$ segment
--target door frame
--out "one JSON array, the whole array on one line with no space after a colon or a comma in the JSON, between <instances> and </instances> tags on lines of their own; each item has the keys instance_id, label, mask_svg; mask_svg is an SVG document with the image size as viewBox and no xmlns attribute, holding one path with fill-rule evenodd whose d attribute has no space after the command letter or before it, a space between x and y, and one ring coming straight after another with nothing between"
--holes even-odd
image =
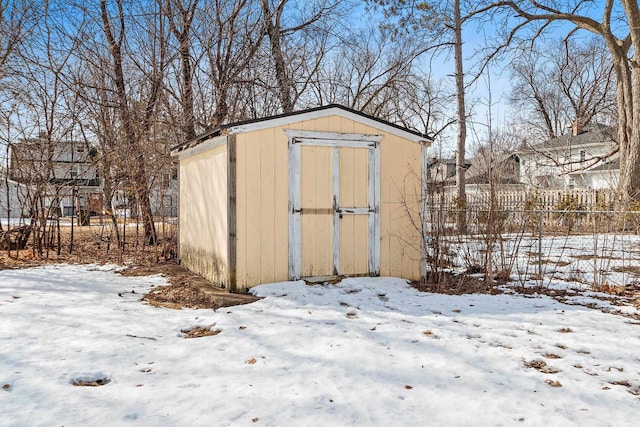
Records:
<instances>
[{"instance_id":1,"label":"door frame","mask_svg":"<svg viewBox=\"0 0 640 427\"><path fill-rule=\"evenodd\" d=\"M340 226L339 222L341 214L368 214L368 275L373 276L379 275L380 269L380 142L384 136L377 135L306 131L285 129L288 139L288 175L289 197L288 215L289 233L289 280L297 280L301 278L301 267L302 253L301 236L300 155L302 146L317 146L332 147L333 215L333 274L337 275L340 268ZM340 170L339 153L340 148L368 148L368 208L364 208L342 212L339 204Z\"/></svg>"}]
</instances>

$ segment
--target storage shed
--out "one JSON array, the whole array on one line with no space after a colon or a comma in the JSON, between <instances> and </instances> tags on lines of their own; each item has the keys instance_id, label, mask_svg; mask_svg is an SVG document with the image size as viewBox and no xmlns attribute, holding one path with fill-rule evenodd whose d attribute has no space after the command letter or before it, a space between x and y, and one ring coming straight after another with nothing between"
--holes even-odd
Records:
<instances>
[{"instance_id":1,"label":"storage shed","mask_svg":"<svg viewBox=\"0 0 640 427\"><path fill-rule=\"evenodd\" d=\"M419 279L421 274L421 234L417 225L427 148L431 141L422 134L338 105L329 106L225 125L173 149L179 163L179 230L178 253L182 265L218 285L233 291L241 291L262 283L293 280L305 277L377 275Z\"/></svg>"}]
</instances>

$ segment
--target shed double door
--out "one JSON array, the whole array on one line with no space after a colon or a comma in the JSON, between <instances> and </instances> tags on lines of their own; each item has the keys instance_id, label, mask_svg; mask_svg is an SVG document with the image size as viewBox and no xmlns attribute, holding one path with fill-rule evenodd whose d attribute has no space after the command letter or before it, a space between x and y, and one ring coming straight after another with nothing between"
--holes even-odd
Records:
<instances>
[{"instance_id":1,"label":"shed double door","mask_svg":"<svg viewBox=\"0 0 640 427\"><path fill-rule=\"evenodd\" d=\"M292 278L338 275L378 275L379 256L378 245L379 238L378 203L377 191L379 176L376 163L378 143L369 141L320 140L316 139L295 139L294 144L299 144L293 157L298 173L293 183L297 193L291 202L293 222L297 229L290 244L294 245Z\"/></svg>"}]
</instances>

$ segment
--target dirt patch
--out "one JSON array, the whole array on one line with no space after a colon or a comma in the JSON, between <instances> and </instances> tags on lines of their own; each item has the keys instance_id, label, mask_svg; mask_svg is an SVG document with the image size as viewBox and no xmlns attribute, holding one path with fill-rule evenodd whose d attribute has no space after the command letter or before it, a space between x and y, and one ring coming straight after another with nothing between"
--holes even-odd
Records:
<instances>
[{"instance_id":1,"label":"dirt patch","mask_svg":"<svg viewBox=\"0 0 640 427\"><path fill-rule=\"evenodd\" d=\"M554 374L559 372L558 369L548 365L545 361L541 360L535 360L529 361L523 360L524 366L535 369L540 372L547 374Z\"/></svg>"},{"instance_id":2,"label":"dirt patch","mask_svg":"<svg viewBox=\"0 0 640 427\"><path fill-rule=\"evenodd\" d=\"M412 282L411 286L422 292L441 293L451 295L458 295L475 293L486 294L499 294L503 292L497 287L501 280L498 280L498 283L491 284L486 282L481 278L472 276L467 274L460 274L456 275L449 272L440 272L438 276L434 280L417 282ZM501 279L497 275L497 279Z\"/></svg>"},{"instance_id":3,"label":"dirt patch","mask_svg":"<svg viewBox=\"0 0 640 427\"><path fill-rule=\"evenodd\" d=\"M105 385L111 382L110 378L104 377L102 378L77 378L72 380L72 385L77 386L96 387Z\"/></svg>"},{"instance_id":4,"label":"dirt patch","mask_svg":"<svg viewBox=\"0 0 640 427\"><path fill-rule=\"evenodd\" d=\"M214 336L219 334L222 331L217 329L212 329L213 326L209 326L203 327L199 326L193 328L180 330L184 335L185 333L185 338L198 338L208 336Z\"/></svg>"},{"instance_id":5,"label":"dirt patch","mask_svg":"<svg viewBox=\"0 0 640 427\"><path fill-rule=\"evenodd\" d=\"M251 303L261 299L248 294L230 293L224 289L213 286L210 282L182 267L174 264L166 264L162 265L137 266L124 270L120 273L126 276L140 276L156 274L162 274L172 284L167 286L160 286L153 289L142 299L153 306L177 309L185 308L206 309L214 309Z\"/></svg>"},{"instance_id":6,"label":"dirt patch","mask_svg":"<svg viewBox=\"0 0 640 427\"><path fill-rule=\"evenodd\" d=\"M147 302L151 305L157 307L162 307L175 309L190 308L203 309L201 308L216 309L221 306L212 297L196 286L188 283L178 283L167 286L163 286L153 289L141 299Z\"/></svg>"},{"instance_id":7,"label":"dirt patch","mask_svg":"<svg viewBox=\"0 0 640 427\"><path fill-rule=\"evenodd\" d=\"M611 268L612 271L620 273L627 273L640 277L640 266L615 266Z\"/></svg>"},{"instance_id":8,"label":"dirt patch","mask_svg":"<svg viewBox=\"0 0 640 427\"><path fill-rule=\"evenodd\" d=\"M575 255L568 255L572 258L574 258L580 260L592 260L597 259L598 261L605 260L621 260L621 258L602 254L579 254Z\"/></svg>"},{"instance_id":9,"label":"dirt patch","mask_svg":"<svg viewBox=\"0 0 640 427\"><path fill-rule=\"evenodd\" d=\"M18 250L0 250L0 268L25 268L55 263L85 264L90 263L105 264L132 265L175 264L175 242L176 228L175 224L157 225L158 239L158 244L154 246L143 246L142 226L138 227L130 223L126 228L126 233L120 235L124 237L124 243L122 247L118 247L110 225L105 218L93 217L91 226L74 226L73 229L67 224L60 226L60 234L54 227L52 240L50 245L42 244L39 251L32 247L33 242L29 241L26 249Z\"/></svg>"}]
</instances>

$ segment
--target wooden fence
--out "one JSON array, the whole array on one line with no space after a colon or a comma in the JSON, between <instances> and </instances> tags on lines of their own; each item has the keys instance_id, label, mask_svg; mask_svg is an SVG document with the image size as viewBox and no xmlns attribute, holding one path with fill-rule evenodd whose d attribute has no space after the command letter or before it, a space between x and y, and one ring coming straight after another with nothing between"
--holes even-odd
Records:
<instances>
[{"instance_id":1,"label":"wooden fence","mask_svg":"<svg viewBox=\"0 0 640 427\"><path fill-rule=\"evenodd\" d=\"M591 190L583 189L561 190L537 190L527 191L523 189L499 189L493 194L494 205L500 209L513 210L564 210L569 209L590 211L595 210L608 210L614 208L615 192L610 190ZM428 199L432 205L447 209L461 208L456 202L455 188L446 188L438 192L429 195ZM491 205L491 195L489 191L475 189L467 192L467 207L477 209L488 209Z\"/></svg>"}]
</instances>

